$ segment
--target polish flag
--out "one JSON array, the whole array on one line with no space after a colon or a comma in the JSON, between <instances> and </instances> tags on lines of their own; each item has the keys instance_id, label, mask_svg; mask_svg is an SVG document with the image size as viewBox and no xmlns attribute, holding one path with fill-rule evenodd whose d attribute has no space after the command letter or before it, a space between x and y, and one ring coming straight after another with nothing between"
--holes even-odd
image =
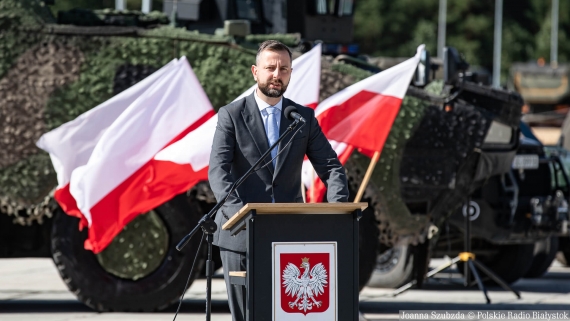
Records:
<instances>
[{"instance_id":1,"label":"polish flag","mask_svg":"<svg viewBox=\"0 0 570 321\"><path fill-rule=\"evenodd\" d=\"M316 109L317 118L325 135L330 139L349 144L356 148L373 153L377 151L381 151L397 115L406 92L419 62L421 53L425 45L420 45L415 56L397 65L350 86L323 101Z\"/></svg>"},{"instance_id":2,"label":"polish flag","mask_svg":"<svg viewBox=\"0 0 570 321\"><path fill-rule=\"evenodd\" d=\"M97 253L101 252L123 228L127 224L138 215L158 206L191 187L192 183L205 179L208 172L198 166L192 168L193 176L188 176L183 184L174 184L168 180L181 174L167 162L156 161L153 157L167 146L179 140L198 128L214 115L214 110L185 57L177 61L173 61L139 83L106 102L41 137L36 145L49 152L58 176L58 186L55 197L65 211L69 214L82 217L82 226L89 226L88 238L85 243L85 248Z\"/></svg>"},{"instance_id":3,"label":"polish flag","mask_svg":"<svg viewBox=\"0 0 570 321\"><path fill-rule=\"evenodd\" d=\"M415 56L397 65L350 86L328 98L319 104L315 111L316 117L324 133L337 151L340 161L345 163L353 149L357 148L365 154L371 156L377 151L381 151L397 115L406 92L419 62L421 53L425 45L420 45ZM314 201L322 201L326 189L320 180L315 185L315 191L307 193L315 196ZM307 170L310 174L312 169Z\"/></svg>"},{"instance_id":4,"label":"polish flag","mask_svg":"<svg viewBox=\"0 0 570 321\"><path fill-rule=\"evenodd\" d=\"M148 77L96 107L82 114L76 118L41 136L35 145L49 153L53 165L57 174L58 185L54 197L66 213L81 219L82 227L87 227L87 221L78 208L75 200L70 192L70 180L73 170L86 164L91 156L95 147L105 132L126 109L140 96L146 91L160 78L174 69L177 64L175 59Z\"/></svg>"}]
</instances>

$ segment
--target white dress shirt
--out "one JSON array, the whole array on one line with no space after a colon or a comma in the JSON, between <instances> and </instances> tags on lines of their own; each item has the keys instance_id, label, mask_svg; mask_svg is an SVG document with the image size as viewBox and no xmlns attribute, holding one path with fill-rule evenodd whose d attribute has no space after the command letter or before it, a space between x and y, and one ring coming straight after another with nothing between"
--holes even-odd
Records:
<instances>
[{"instance_id":1,"label":"white dress shirt","mask_svg":"<svg viewBox=\"0 0 570 321\"><path fill-rule=\"evenodd\" d=\"M254 92L254 96L258 107L260 111L265 129L266 134L268 125L267 122L268 118L268 114L265 110L265 108L270 107L274 107L278 109L279 109L280 113L278 114L281 114L283 100L282 96L280 100L276 105L272 106L267 103L260 98L258 97L257 92L257 88ZM280 118L282 117L277 117L277 124L278 130L280 127Z\"/></svg>"}]
</instances>

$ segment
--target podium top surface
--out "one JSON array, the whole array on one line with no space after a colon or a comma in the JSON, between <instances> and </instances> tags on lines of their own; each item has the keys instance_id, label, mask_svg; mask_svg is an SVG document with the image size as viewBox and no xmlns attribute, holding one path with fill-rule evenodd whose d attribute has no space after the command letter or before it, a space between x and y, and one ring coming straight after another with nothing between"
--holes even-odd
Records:
<instances>
[{"instance_id":1,"label":"podium top surface","mask_svg":"<svg viewBox=\"0 0 570 321\"><path fill-rule=\"evenodd\" d=\"M256 214L349 214L358 209L363 210L368 207L368 203L362 202L358 203L248 203L235 214L223 225L222 229L228 230L251 210L256 210Z\"/></svg>"}]
</instances>

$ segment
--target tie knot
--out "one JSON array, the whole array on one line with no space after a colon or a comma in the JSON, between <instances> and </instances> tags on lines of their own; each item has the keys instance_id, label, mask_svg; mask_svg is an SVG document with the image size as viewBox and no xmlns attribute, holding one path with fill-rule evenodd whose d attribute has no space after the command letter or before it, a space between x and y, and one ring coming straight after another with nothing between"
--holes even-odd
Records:
<instances>
[{"instance_id":1,"label":"tie knot","mask_svg":"<svg viewBox=\"0 0 570 321\"><path fill-rule=\"evenodd\" d=\"M269 106L271 107L266 107L265 109L268 115L274 114L276 113L278 109L275 107L273 107Z\"/></svg>"}]
</instances>

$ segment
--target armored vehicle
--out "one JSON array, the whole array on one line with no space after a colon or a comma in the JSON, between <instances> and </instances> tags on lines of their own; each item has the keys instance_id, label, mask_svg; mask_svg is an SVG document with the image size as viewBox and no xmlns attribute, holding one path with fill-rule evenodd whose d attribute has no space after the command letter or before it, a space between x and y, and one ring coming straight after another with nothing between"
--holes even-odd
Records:
<instances>
[{"instance_id":1,"label":"armored vehicle","mask_svg":"<svg viewBox=\"0 0 570 321\"><path fill-rule=\"evenodd\" d=\"M78 229L79 219L64 213L53 199L56 177L48 155L37 148L34 143L44 133L74 118L136 83L174 58L186 55L214 107L220 108L253 84L244 76L255 59L255 48L264 38L278 38L297 49L296 56L310 44L293 35L207 35L165 25L165 16L144 15L138 12L92 11L73 11L71 17L82 15L82 19L71 18L74 24L59 24L42 2L33 0L5 0L0 3L0 116L0 257L52 257L65 283L81 302L98 311L147 311L164 309L179 299L195 256L198 261L189 283L200 274L205 254L197 237L180 253L173 247L216 202L206 181L132 221L103 252L96 255L82 247L87 231ZM491 177L509 172L518 146L518 127L522 102L519 94L480 85L467 76L465 65L456 55L449 55L446 83L432 81L426 76L431 66L426 56L394 122L364 198L370 205L360 222L360 287L364 287L374 269L381 285L392 286L414 277L421 282L434 244L448 217ZM365 63L350 64L351 60L322 56L321 100L379 70ZM356 151L346 164L351 194L355 195L370 159Z\"/></svg>"}]
</instances>

